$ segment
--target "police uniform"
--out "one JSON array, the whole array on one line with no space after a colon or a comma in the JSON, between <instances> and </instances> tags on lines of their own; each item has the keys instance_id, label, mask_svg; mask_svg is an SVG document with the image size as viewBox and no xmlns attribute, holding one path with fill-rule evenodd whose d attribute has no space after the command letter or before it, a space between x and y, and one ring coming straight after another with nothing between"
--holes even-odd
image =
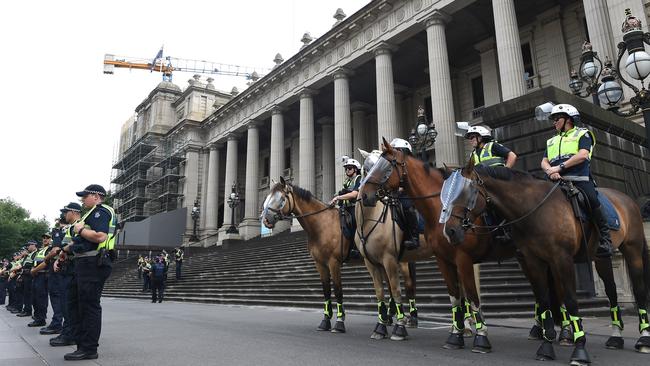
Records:
<instances>
[{"instance_id":1,"label":"police uniform","mask_svg":"<svg viewBox=\"0 0 650 366\"><path fill-rule=\"evenodd\" d=\"M476 166L480 165L491 166L505 166L506 161L509 154L511 150L495 141L490 141L486 143L481 147L477 147L471 154L472 158Z\"/></svg>"},{"instance_id":2,"label":"police uniform","mask_svg":"<svg viewBox=\"0 0 650 366\"><path fill-rule=\"evenodd\" d=\"M101 332L101 309L100 300L105 281L109 276L112 270L112 262L109 254L114 248L114 235L116 219L113 209L105 204L98 204L87 211L80 221L85 225L72 239L71 251L74 255L74 271L72 283L69 290L69 312L74 339L77 345L77 351L64 355L65 360L96 359L98 343ZM96 232L101 232L107 235L106 240L100 243L94 243L84 238L80 233L87 228ZM76 193L80 198L91 194L106 195L104 188L98 185L90 185L82 191Z\"/></svg>"},{"instance_id":3,"label":"police uniform","mask_svg":"<svg viewBox=\"0 0 650 366\"><path fill-rule=\"evenodd\" d=\"M151 278L152 299L152 303L156 302L156 299L160 304L163 300L164 286L164 276L166 271L164 263L159 259L151 266L151 270L150 274Z\"/></svg>"},{"instance_id":4,"label":"police uniform","mask_svg":"<svg viewBox=\"0 0 650 366\"><path fill-rule=\"evenodd\" d=\"M34 260L37 250L30 252L23 258L19 284L22 290L23 304L22 311L16 315L19 317L28 317L32 316L33 310L33 295L32 277L30 272L33 266ZM29 246L34 245L38 250L39 244L33 240L28 243Z\"/></svg>"},{"instance_id":5,"label":"police uniform","mask_svg":"<svg viewBox=\"0 0 650 366\"><path fill-rule=\"evenodd\" d=\"M47 280L46 276L48 271L47 268L40 270L32 276L33 278L32 282L33 296L34 321L27 325L31 327L42 326L46 325L46 319L48 303ZM34 268L45 261L45 258L51 249L50 245L39 248L35 253L33 266ZM49 233L47 233L42 236L51 238Z\"/></svg>"},{"instance_id":6,"label":"police uniform","mask_svg":"<svg viewBox=\"0 0 650 366\"><path fill-rule=\"evenodd\" d=\"M0 305L4 305L6 301L7 293L6 294L7 287L8 271L7 267L9 266L8 261L7 263L5 259L0 265Z\"/></svg>"},{"instance_id":7,"label":"police uniform","mask_svg":"<svg viewBox=\"0 0 650 366\"><path fill-rule=\"evenodd\" d=\"M22 311L22 294L19 290L17 285L17 281L18 273L16 273L16 269L19 265L22 254L18 252L14 254L14 260L9 263L9 274L7 286L7 289L9 297L9 306L6 308L12 313L18 313Z\"/></svg>"},{"instance_id":8,"label":"police uniform","mask_svg":"<svg viewBox=\"0 0 650 366\"><path fill-rule=\"evenodd\" d=\"M178 248L177 248L174 254L175 258L176 267L175 268L176 276L176 280L180 280L181 278L181 270L184 257L184 253L182 249Z\"/></svg>"}]
</instances>

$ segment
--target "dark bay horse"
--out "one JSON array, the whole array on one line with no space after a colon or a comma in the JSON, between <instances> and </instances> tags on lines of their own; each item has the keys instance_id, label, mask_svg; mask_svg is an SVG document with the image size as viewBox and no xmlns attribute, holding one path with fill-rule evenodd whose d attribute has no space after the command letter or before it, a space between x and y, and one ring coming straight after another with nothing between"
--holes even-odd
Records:
<instances>
[{"instance_id":1,"label":"dark bay horse","mask_svg":"<svg viewBox=\"0 0 650 366\"><path fill-rule=\"evenodd\" d=\"M384 139L382 155L363 181L360 191L363 206L373 206L377 199L398 191L401 186L409 197L414 198L413 202L425 221L425 239L418 250L405 251L402 260L411 261L426 259L434 255L441 273L445 281L452 305L452 329L444 348L456 349L464 347L463 332L465 307L461 300L463 289L470 302L471 311L476 324L476 333L472 350L479 353L491 352L491 346L487 337L487 327L483 319L478 292L476 286L473 264L485 260L513 257L515 248L510 249L503 246L493 246L485 244L491 237L487 234L484 240L479 240L477 236L468 236L462 246L452 246L444 236L443 225L438 223L441 207L440 194L444 180L448 174L447 169L436 169L410 155L392 148L388 142ZM379 254L383 260L396 260L393 249L387 248L384 252ZM389 279L396 278L396 273L388 273Z\"/></svg>"},{"instance_id":2,"label":"dark bay horse","mask_svg":"<svg viewBox=\"0 0 650 366\"><path fill-rule=\"evenodd\" d=\"M486 200L511 228L514 241L521 252L528 267L528 275L540 308L543 327L543 342L537 352L537 359L551 359L555 357L551 344L555 335L552 317L549 307L549 287L553 287L559 299L564 301L572 328L575 347L571 359L572 365L582 365L590 362L585 346L586 339L576 300L574 257L580 249L584 231L574 213L570 203L558 187L558 183L537 179L527 173L502 168L476 167L471 160L462 171L463 180L458 183L462 188L457 198L451 200L449 221L445 225L445 232L451 241L459 242L463 240L463 232L473 226L468 223L479 206L485 206ZM598 189L611 201L620 219L620 230L610 232L614 246L620 250L626 260L639 315L639 329L641 336L635 346L639 352L650 353L650 325L648 321L647 306L650 281L650 260L639 208L631 198L620 192L610 189ZM612 272L610 259L598 259L595 263L598 272L605 284L612 308L616 307L616 290ZM595 233L590 239L586 249L592 259L595 252L598 238ZM621 328L620 312L617 320L614 316L613 324ZM546 274L550 271L552 279Z\"/></svg>"},{"instance_id":3,"label":"dark bay horse","mask_svg":"<svg viewBox=\"0 0 650 366\"><path fill-rule=\"evenodd\" d=\"M324 295L324 317L317 330L345 333L345 312L343 304L343 292L341 276L341 267L348 254L351 241L342 234L338 210L315 198L309 191L290 184L281 177L279 183L274 184L265 200L261 217L263 224L268 228L273 228L279 220L296 218L307 234L307 243L309 252L319 273ZM407 293L415 293L415 283L411 279L408 269L408 263L403 263L402 268ZM333 315L333 310L331 298L331 288L333 284L336 300L336 310L337 321L332 329L331 325L331 319Z\"/></svg>"}]
</instances>

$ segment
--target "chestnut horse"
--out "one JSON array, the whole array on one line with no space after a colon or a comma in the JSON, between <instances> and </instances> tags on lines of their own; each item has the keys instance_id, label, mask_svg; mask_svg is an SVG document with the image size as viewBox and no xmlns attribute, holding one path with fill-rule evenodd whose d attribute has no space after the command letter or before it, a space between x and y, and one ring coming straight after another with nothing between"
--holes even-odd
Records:
<instances>
[{"instance_id":1,"label":"chestnut horse","mask_svg":"<svg viewBox=\"0 0 650 366\"><path fill-rule=\"evenodd\" d=\"M418 250L405 251L402 260L407 261L423 260L435 255L439 269L445 281L452 305L452 325L450 334L444 348L455 349L464 347L463 333L464 327L464 305L461 299L463 289L470 303L471 310L476 326L476 333L472 350L481 353L491 352L491 347L487 335L487 327L483 319L478 292L476 287L473 264L481 261L502 258L508 258L514 256L514 248L486 245L491 238L487 233L484 240L478 240L477 236L468 237L463 246L452 246L443 235L443 225L438 223L441 206L440 194L444 180L448 174L447 169L436 169L406 153L392 148L384 138L382 156L363 180L360 195L363 206L374 206L378 198L390 196L394 199L401 199L394 196L400 187L412 198L415 206L425 219L425 239ZM392 246L385 246L384 250L373 254L376 262L383 263L388 273L389 282L397 279L398 274L387 263L398 259Z\"/></svg>"},{"instance_id":2,"label":"chestnut horse","mask_svg":"<svg viewBox=\"0 0 650 366\"><path fill-rule=\"evenodd\" d=\"M445 232L451 241L461 242L463 238L462 232L473 226L467 223L475 211L474 202L479 206L485 206L486 200L511 228L514 241L523 255L528 268L529 279L536 297L539 301L543 328L543 342L537 352L537 359L551 359L555 357L551 344L555 335L548 297L549 287L553 286L559 299L564 301L573 332L574 351L571 357L571 365L589 364L590 360L585 348L586 339L576 299L574 256L579 252L585 231L574 214L571 204L558 187L559 183L536 179L530 174L504 168L476 167L471 160L462 171L461 185L463 190L456 199L451 198L449 208L451 215L446 223ZM647 295L650 283L650 261L639 208L631 198L620 192L610 189L599 189L612 203L620 219L620 229L611 232L613 245L620 250L626 261L638 309L640 338L634 347L641 352L650 352L650 328L647 311ZM613 312L613 326L616 332L607 342L608 348L622 348L620 309L616 302L616 290L611 265L611 259L595 259L596 268L604 282ZM588 257L593 258L597 245L598 236L594 234L590 238L587 248ZM550 271L552 280L546 275Z\"/></svg>"},{"instance_id":3,"label":"chestnut horse","mask_svg":"<svg viewBox=\"0 0 650 366\"><path fill-rule=\"evenodd\" d=\"M287 219L296 218L307 234L307 243L309 252L319 273L324 295L324 317L317 330L345 333L345 312L343 304L343 293L341 277L341 266L347 258L351 241L342 234L339 213L333 206L328 205L317 199L309 191L290 184L281 177L279 183L274 184L265 200L261 217L263 224L268 228L273 228L278 221ZM404 262L402 269L407 293L415 293L415 283L411 279L408 264ZM337 320L333 329L331 323L333 312L331 298L331 287L333 283L336 298Z\"/></svg>"}]
</instances>

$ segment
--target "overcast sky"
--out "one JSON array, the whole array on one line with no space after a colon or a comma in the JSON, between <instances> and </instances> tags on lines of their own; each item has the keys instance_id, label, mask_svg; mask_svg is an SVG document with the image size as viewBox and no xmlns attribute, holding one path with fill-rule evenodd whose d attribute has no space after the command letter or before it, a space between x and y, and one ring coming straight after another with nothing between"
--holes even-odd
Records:
<instances>
[{"instance_id":1,"label":"overcast sky","mask_svg":"<svg viewBox=\"0 0 650 366\"><path fill-rule=\"evenodd\" d=\"M4 82L0 90L1 127L0 158L2 173L0 179L0 198L10 197L29 210L34 218L46 217L52 222L61 206L76 199L75 192L94 182L108 188L121 125L134 113L134 109L161 80L161 74L138 70L115 69L115 75L104 75L102 62L105 53L131 57L153 58L163 44L165 55L179 58L204 60L245 66L272 67L275 54L279 52L287 60L300 49L302 34L308 30L315 39L329 30L335 21L332 17L338 6L350 16L370 0L320 1L311 0L167 1L142 2L138 1L51 1L16 1L5 3L0 14L0 79ZM214 76L217 89L228 91L235 85L242 91L246 80ZM191 74L174 73L174 82L184 89Z\"/></svg>"}]
</instances>

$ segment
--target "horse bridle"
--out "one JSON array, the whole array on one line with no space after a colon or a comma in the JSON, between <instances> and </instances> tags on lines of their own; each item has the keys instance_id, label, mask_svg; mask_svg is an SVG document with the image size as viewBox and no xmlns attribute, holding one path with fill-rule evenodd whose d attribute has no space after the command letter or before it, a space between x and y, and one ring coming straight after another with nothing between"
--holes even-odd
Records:
<instances>
[{"instance_id":1,"label":"horse bridle","mask_svg":"<svg viewBox=\"0 0 650 366\"><path fill-rule=\"evenodd\" d=\"M477 194L483 196L485 200L485 204L482 210L476 214L475 214L473 220L470 214L473 209L467 207L463 207L463 215L461 216L453 213L449 216L456 218L461 221L461 226L464 231L473 230L480 227L472 223L474 219L481 216L485 214L491 201L491 198L488 193L483 181L480 176L476 171L471 172L476 176L475 180L470 178L471 181L477 185ZM497 225L497 226L491 230L496 230L501 226Z\"/></svg>"},{"instance_id":2,"label":"horse bridle","mask_svg":"<svg viewBox=\"0 0 650 366\"><path fill-rule=\"evenodd\" d=\"M287 191L283 191L283 195L282 204L280 208L276 209L269 207L266 208L273 213L273 217L278 221L285 220L290 220L294 218L301 218L310 216L318 214L327 210L333 208L333 205L328 205L324 208L309 213L298 215L292 213L295 205L293 203L295 200L292 189L287 189ZM288 215L283 214L283 210L287 202L289 203ZM291 196L291 199L288 197Z\"/></svg>"}]
</instances>

